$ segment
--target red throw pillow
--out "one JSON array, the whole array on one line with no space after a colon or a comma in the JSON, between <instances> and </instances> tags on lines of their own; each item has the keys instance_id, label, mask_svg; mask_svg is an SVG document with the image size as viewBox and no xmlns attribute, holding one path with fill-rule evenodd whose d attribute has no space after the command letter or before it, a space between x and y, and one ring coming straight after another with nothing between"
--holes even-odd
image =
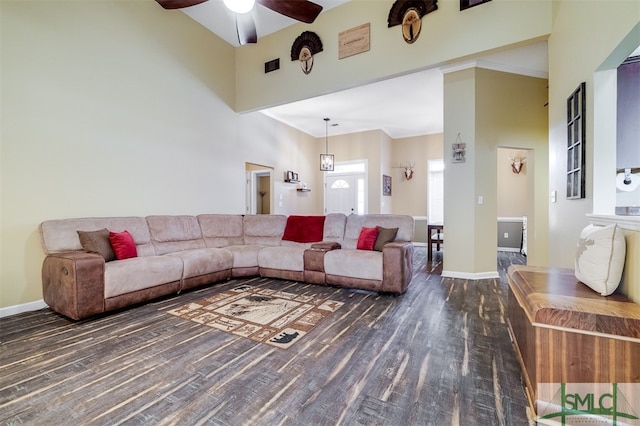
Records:
<instances>
[{"instance_id":1,"label":"red throw pillow","mask_svg":"<svg viewBox=\"0 0 640 426\"><path fill-rule=\"evenodd\" d=\"M357 249L366 250L373 250L375 245L376 240L378 235L378 228L376 227L370 228L362 227L358 240L357 245Z\"/></svg>"},{"instance_id":2,"label":"red throw pillow","mask_svg":"<svg viewBox=\"0 0 640 426\"><path fill-rule=\"evenodd\" d=\"M323 240L323 236L325 216L302 216L292 215L288 217L282 240L294 241L295 242L304 243L319 242Z\"/></svg>"},{"instance_id":3,"label":"red throw pillow","mask_svg":"<svg viewBox=\"0 0 640 426\"><path fill-rule=\"evenodd\" d=\"M115 232L109 232L109 240L112 246L114 252L118 260L137 257L137 250L136 245L133 238L129 232L125 230L125 231L117 233Z\"/></svg>"}]
</instances>

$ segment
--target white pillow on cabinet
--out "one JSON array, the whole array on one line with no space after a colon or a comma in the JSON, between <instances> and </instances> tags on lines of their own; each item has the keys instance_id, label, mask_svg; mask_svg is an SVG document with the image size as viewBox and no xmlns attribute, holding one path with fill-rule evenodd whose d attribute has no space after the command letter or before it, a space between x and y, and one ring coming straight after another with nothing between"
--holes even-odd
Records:
<instances>
[{"instance_id":1,"label":"white pillow on cabinet","mask_svg":"<svg viewBox=\"0 0 640 426\"><path fill-rule=\"evenodd\" d=\"M620 283L624 266L626 251L626 245L623 233L616 224L604 226L589 225L582 230L578 241L575 262L575 277L597 292L604 296L610 295L616 290Z\"/></svg>"}]
</instances>

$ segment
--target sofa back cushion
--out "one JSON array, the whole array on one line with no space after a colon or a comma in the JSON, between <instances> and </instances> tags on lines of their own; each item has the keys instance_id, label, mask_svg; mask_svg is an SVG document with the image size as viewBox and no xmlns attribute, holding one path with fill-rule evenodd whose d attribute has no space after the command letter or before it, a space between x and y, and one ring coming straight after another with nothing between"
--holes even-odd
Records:
<instances>
[{"instance_id":1,"label":"sofa back cushion","mask_svg":"<svg viewBox=\"0 0 640 426\"><path fill-rule=\"evenodd\" d=\"M243 215L204 214L197 216L206 246L217 248L243 244Z\"/></svg>"},{"instance_id":2,"label":"sofa back cushion","mask_svg":"<svg viewBox=\"0 0 640 426\"><path fill-rule=\"evenodd\" d=\"M340 213L330 213L326 215L324 227L324 232L323 241L332 241L342 243L344 237L347 218L346 214Z\"/></svg>"},{"instance_id":3,"label":"sofa back cushion","mask_svg":"<svg viewBox=\"0 0 640 426\"><path fill-rule=\"evenodd\" d=\"M282 237L284 233L287 217L283 215L246 215L243 220L244 238L244 244L264 246L277 246L281 245Z\"/></svg>"},{"instance_id":4,"label":"sofa back cushion","mask_svg":"<svg viewBox=\"0 0 640 426\"><path fill-rule=\"evenodd\" d=\"M343 248L352 249L356 249L361 230L364 226L368 228L379 226L387 228L399 228L394 241L412 241L414 230L414 220L412 216L404 215L382 214L369 214L367 215L351 215L347 217L344 239L342 245Z\"/></svg>"},{"instance_id":5,"label":"sofa back cushion","mask_svg":"<svg viewBox=\"0 0 640 426\"><path fill-rule=\"evenodd\" d=\"M199 223L195 216L175 216L163 215L161 216L148 216L147 219L152 242L158 255L184 250L204 248L205 245Z\"/></svg>"},{"instance_id":6,"label":"sofa back cushion","mask_svg":"<svg viewBox=\"0 0 640 426\"><path fill-rule=\"evenodd\" d=\"M94 231L106 228L108 230L114 232L120 232L127 230L132 236L136 244L138 256L150 256L156 254L151 241L148 225L144 217L105 217L103 218L78 218L43 221L40 225L40 232L42 245L46 254L68 251L78 251L82 249L77 231Z\"/></svg>"}]
</instances>

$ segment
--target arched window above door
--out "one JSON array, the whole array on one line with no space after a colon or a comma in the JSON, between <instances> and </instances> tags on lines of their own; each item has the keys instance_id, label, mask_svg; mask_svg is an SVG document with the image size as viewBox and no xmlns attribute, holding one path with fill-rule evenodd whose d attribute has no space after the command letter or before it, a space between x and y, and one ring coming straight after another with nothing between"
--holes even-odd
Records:
<instances>
[{"instance_id":1,"label":"arched window above door","mask_svg":"<svg viewBox=\"0 0 640 426\"><path fill-rule=\"evenodd\" d=\"M342 179L339 179L332 183L331 188L332 189L347 189L350 187L348 182Z\"/></svg>"}]
</instances>

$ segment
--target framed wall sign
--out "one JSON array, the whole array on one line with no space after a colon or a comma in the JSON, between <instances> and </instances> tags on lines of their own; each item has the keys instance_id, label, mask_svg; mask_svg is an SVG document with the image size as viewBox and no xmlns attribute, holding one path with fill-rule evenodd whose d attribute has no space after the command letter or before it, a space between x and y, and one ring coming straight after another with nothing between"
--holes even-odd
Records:
<instances>
[{"instance_id":1,"label":"framed wall sign","mask_svg":"<svg viewBox=\"0 0 640 426\"><path fill-rule=\"evenodd\" d=\"M370 22L359 26L339 33L338 40L338 58L341 59L361 53L366 52L370 50Z\"/></svg>"}]
</instances>

